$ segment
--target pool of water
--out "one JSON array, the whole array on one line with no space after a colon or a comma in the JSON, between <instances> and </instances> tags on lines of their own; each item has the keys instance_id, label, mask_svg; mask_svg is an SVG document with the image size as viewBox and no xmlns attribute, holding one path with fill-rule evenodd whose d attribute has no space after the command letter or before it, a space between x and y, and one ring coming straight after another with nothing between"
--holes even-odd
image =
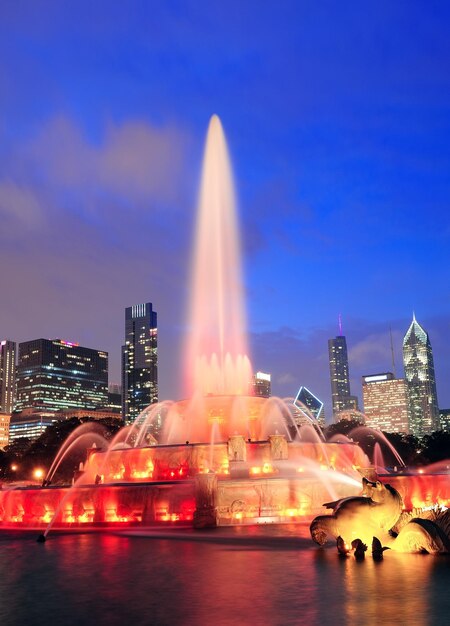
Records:
<instances>
[{"instance_id":1,"label":"pool of water","mask_svg":"<svg viewBox=\"0 0 450 626\"><path fill-rule=\"evenodd\" d=\"M265 526L222 529L199 533L188 530L152 530L123 533L53 534L45 544L36 544L36 534L0 533L0 625L5 626L119 624L220 626L224 625L361 624L448 625L450 611L450 556L402 555L387 551L382 562L374 562L369 554L362 563L352 558L340 560L334 547L318 548L310 541L307 526Z\"/></svg>"}]
</instances>

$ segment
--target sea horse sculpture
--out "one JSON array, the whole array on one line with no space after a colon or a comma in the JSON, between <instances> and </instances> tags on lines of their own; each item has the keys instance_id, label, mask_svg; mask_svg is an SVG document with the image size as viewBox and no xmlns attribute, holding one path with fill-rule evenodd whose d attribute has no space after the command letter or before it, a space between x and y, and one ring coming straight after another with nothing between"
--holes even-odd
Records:
<instances>
[{"instance_id":1,"label":"sea horse sculpture","mask_svg":"<svg viewBox=\"0 0 450 626\"><path fill-rule=\"evenodd\" d=\"M443 506L436 505L435 507L420 509L414 509L410 513L404 512L391 530L391 533L396 537L391 546L392 549L403 552L427 552L433 554L446 554L450 553L450 509Z\"/></svg>"},{"instance_id":2,"label":"sea horse sculpture","mask_svg":"<svg viewBox=\"0 0 450 626\"><path fill-rule=\"evenodd\" d=\"M324 545L328 539L335 539L340 535L349 546L354 539L359 538L366 544L371 543L373 536L378 536L385 544L389 539L389 531L394 525L400 516L403 505L402 499L399 493L389 485L385 485L378 481L372 482L363 477L363 495L354 497L345 498L337 501L324 504L326 508L334 510L331 515L322 515L315 518L311 524L310 529L312 539L319 545Z\"/></svg>"},{"instance_id":3,"label":"sea horse sculpture","mask_svg":"<svg viewBox=\"0 0 450 626\"><path fill-rule=\"evenodd\" d=\"M318 516L312 522L310 528L311 537L319 545L324 545L327 540L341 538L349 546L356 538L369 545L375 536L383 545L397 551L410 552L450 553L450 509L440 508L428 510L415 510L410 513L402 513L403 502L399 492L389 485L378 481L373 482L363 478L363 491L361 496L351 497L324 504L325 507L333 510L332 514Z\"/></svg>"}]
</instances>

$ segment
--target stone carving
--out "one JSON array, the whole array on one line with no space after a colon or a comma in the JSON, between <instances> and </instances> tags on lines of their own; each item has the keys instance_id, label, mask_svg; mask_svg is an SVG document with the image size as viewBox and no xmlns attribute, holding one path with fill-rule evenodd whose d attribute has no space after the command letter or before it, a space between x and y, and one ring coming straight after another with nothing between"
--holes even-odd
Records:
<instances>
[{"instance_id":1,"label":"stone carving","mask_svg":"<svg viewBox=\"0 0 450 626\"><path fill-rule=\"evenodd\" d=\"M271 456L272 460L288 460L288 446L286 438L282 435L271 435L269 437L271 452Z\"/></svg>"},{"instance_id":2,"label":"stone carving","mask_svg":"<svg viewBox=\"0 0 450 626\"><path fill-rule=\"evenodd\" d=\"M409 514L402 513L402 500L400 494L388 484L383 484L378 481L372 482L363 477L363 495L342 499L335 502L325 503L325 507L333 510L332 515L322 515L315 518L310 527L311 538L319 545L324 545L329 538L339 539L348 546L357 539L366 544L372 543L377 556L384 551L382 546L402 552L450 553L450 510L443 507L425 510L416 510Z\"/></svg>"},{"instance_id":3,"label":"stone carving","mask_svg":"<svg viewBox=\"0 0 450 626\"><path fill-rule=\"evenodd\" d=\"M234 435L229 438L228 443L228 455L229 461L242 462L246 462L246 443L244 437L241 435Z\"/></svg>"},{"instance_id":4,"label":"stone carving","mask_svg":"<svg viewBox=\"0 0 450 626\"><path fill-rule=\"evenodd\" d=\"M205 474L198 474L195 478L195 486L196 508L194 512L193 524L195 528L200 528L213 527L217 526L217 509L216 504L217 482L217 477L213 472Z\"/></svg>"}]
</instances>

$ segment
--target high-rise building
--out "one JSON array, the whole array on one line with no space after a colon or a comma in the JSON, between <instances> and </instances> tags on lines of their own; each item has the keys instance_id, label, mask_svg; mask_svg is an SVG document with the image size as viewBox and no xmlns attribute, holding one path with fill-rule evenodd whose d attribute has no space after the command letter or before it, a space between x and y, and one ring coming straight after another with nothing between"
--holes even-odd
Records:
<instances>
[{"instance_id":1,"label":"high-rise building","mask_svg":"<svg viewBox=\"0 0 450 626\"><path fill-rule=\"evenodd\" d=\"M440 429L447 432L450 432L450 409L440 409Z\"/></svg>"},{"instance_id":2,"label":"high-rise building","mask_svg":"<svg viewBox=\"0 0 450 626\"><path fill-rule=\"evenodd\" d=\"M8 445L9 441L9 436L10 424L11 414L6 414L0 413L0 449L4 449Z\"/></svg>"},{"instance_id":3,"label":"high-rise building","mask_svg":"<svg viewBox=\"0 0 450 626\"><path fill-rule=\"evenodd\" d=\"M153 310L151 302L132 306L125 309L125 344L122 348L122 410L124 419L129 423L133 422L144 409L151 404L158 402L158 366L157 343L157 313Z\"/></svg>"},{"instance_id":4,"label":"high-rise building","mask_svg":"<svg viewBox=\"0 0 450 626\"><path fill-rule=\"evenodd\" d=\"M427 333L417 321L414 315L403 341L403 361L408 390L410 429L415 436L419 437L439 429L439 413L436 388L434 366L431 344Z\"/></svg>"},{"instance_id":5,"label":"high-rise building","mask_svg":"<svg viewBox=\"0 0 450 626\"><path fill-rule=\"evenodd\" d=\"M405 379L398 379L390 372L373 375L363 376L362 379L364 410L367 426L379 429L386 432L409 433L408 405L407 386Z\"/></svg>"},{"instance_id":6,"label":"high-rise building","mask_svg":"<svg viewBox=\"0 0 450 626\"><path fill-rule=\"evenodd\" d=\"M331 385L333 414L335 418L339 412L351 409L356 410L358 409L356 396L351 396L350 390L349 369L347 347L345 336L340 335L328 341L329 361Z\"/></svg>"},{"instance_id":7,"label":"high-rise building","mask_svg":"<svg viewBox=\"0 0 450 626\"><path fill-rule=\"evenodd\" d=\"M294 404L299 411L308 419L312 417L318 422L321 427L325 426L324 411L324 403L315 396L310 390L303 386L301 386L294 401Z\"/></svg>"},{"instance_id":8,"label":"high-rise building","mask_svg":"<svg viewBox=\"0 0 450 626\"><path fill-rule=\"evenodd\" d=\"M98 407L106 407L108 402L107 388L108 380L108 353L80 346L74 343L61 340L38 339L19 344L19 358L17 372L17 393L16 410L21 411L27 408L32 408L36 411L57 411L63 409L81 408L94 409Z\"/></svg>"},{"instance_id":9,"label":"high-rise building","mask_svg":"<svg viewBox=\"0 0 450 626\"><path fill-rule=\"evenodd\" d=\"M15 379L16 373L16 343L9 340L2 340L0 343L0 413L9 414L13 412L15 403L16 387Z\"/></svg>"},{"instance_id":10,"label":"high-rise building","mask_svg":"<svg viewBox=\"0 0 450 626\"><path fill-rule=\"evenodd\" d=\"M258 371L253 375L251 385L251 391L252 395L267 398L271 396L271 374Z\"/></svg>"},{"instance_id":11,"label":"high-rise building","mask_svg":"<svg viewBox=\"0 0 450 626\"><path fill-rule=\"evenodd\" d=\"M116 383L110 383L108 387L108 409L113 412L117 413L122 414L122 389L120 385Z\"/></svg>"}]
</instances>

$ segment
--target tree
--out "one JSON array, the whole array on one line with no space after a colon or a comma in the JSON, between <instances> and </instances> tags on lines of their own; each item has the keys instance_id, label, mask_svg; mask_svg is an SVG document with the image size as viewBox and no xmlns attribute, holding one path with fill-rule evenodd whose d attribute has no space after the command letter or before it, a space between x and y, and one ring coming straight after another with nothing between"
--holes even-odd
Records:
<instances>
[{"instance_id":1,"label":"tree","mask_svg":"<svg viewBox=\"0 0 450 626\"><path fill-rule=\"evenodd\" d=\"M18 439L5 448L5 457L2 461L4 469L3 475L6 480L12 480L17 479L22 480L30 478L34 469L38 467L48 471L56 455L66 439L77 427L86 422L92 423L92 429L106 439L110 439L123 425L122 421L118 419L103 419L99 420L74 418L55 422L45 430L37 440L31 441L26 438ZM71 479L73 473L80 461L84 461L86 456L86 449L81 446L68 455L67 462L61 468L60 478L66 482ZM16 465L17 469L13 471L10 465Z\"/></svg>"},{"instance_id":2,"label":"tree","mask_svg":"<svg viewBox=\"0 0 450 626\"><path fill-rule=\"evenodd\" d=\"M421 446L419 439L412 434L400 433L393 433L383 432L385 436L403 460L406 466L415 466L422 463Z\"/></svg>"},{"instance_id":3,"label":"tree","mask_svg":"<svg viewBox=\"0 0 450 626\"><path fill-rule=\"evenodd\" d=\"M422 440L422 454L425 460L432 464L440 461L449 460L450 465L450 432L442 431L436 431L428 435L425 435Z\"/></svg>"},{"instance_id":4,"label":"tree","mask_svg":"<svg viewBox=\"0 0 450 626\"><path fill-rule=\"evenodd\" d=\"M357 419L352 419L348 420L346 419L342 419L336 423L332 424L325 428L324 433L327 440L328 440L335 435L340 434L344 435L348 437L351 431L361 426L361 422Z\"/></svg>"}]
</instances>

